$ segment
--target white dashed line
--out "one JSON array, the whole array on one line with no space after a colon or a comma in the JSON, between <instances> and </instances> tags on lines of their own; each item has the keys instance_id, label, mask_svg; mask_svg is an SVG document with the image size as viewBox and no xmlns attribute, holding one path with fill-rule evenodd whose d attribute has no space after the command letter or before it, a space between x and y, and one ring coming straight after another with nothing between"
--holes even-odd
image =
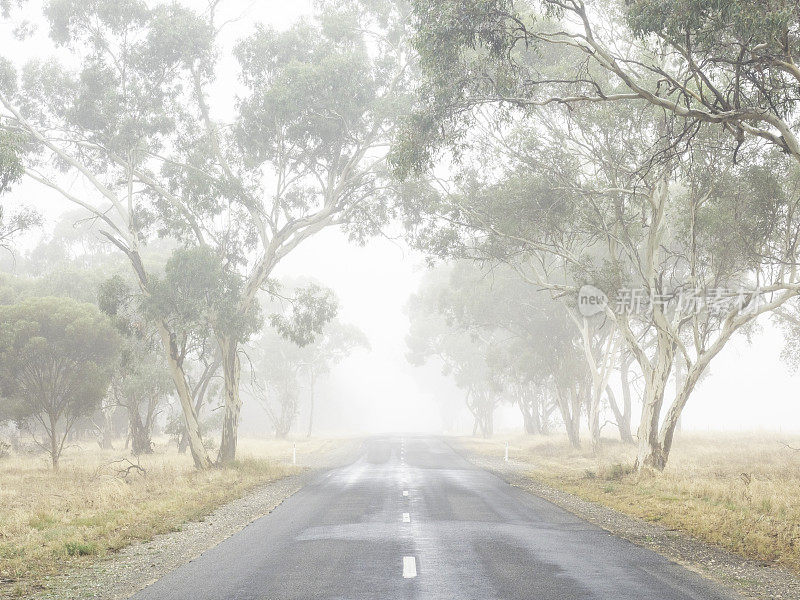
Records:
<instances>
[{"instance_id":1,"label":"white dashed line","mask_svg":"<svg viewBox=\"0 0 800 600\"><path fill-rule=\"evenodd\" d=\"M404 497L408 497L409 496L409 492L407 490L403 490L403 495Z\"/></svg>"},{"instance_id":2,"label":"white dashed line","mask_svg":"<svg viewBox=\"0 0 800 600\"><path fill-rule=\"evenodd\" d=\"M408 513L403 513L402 519L404 523L410 523L410 514Z\"/></svg>"},{"instance_id":3,"label":"white dashed line","mask_svg":"<svg viewBox=\"0 0 800 600\"><path fill-rule=\"evenodd\" d=\"M415 578L417 575L416 559L412 556L403 556L403 577L407 579L410 578Z\"/></svg>"}]
</instances>

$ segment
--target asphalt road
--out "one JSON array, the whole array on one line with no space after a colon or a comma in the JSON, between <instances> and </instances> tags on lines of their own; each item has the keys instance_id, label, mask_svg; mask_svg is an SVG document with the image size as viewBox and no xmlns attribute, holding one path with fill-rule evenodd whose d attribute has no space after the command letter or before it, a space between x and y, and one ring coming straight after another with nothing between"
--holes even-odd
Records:
<instances>
[{"instance_id":1,"label":"asphalt road","mask_svg":"<svg viewBox=\"0 0 800 600\"><path fill-rule=\"evenodd\" d=\"M440 439L410 437L367 440L351 465L322 473L268 515L134 596L136 600L362 599L531 600L714 600L735 598L699 576L650 551L620 539L539 498L511 486L490 473L472 466Z\"/></svg>"}]
</instances>

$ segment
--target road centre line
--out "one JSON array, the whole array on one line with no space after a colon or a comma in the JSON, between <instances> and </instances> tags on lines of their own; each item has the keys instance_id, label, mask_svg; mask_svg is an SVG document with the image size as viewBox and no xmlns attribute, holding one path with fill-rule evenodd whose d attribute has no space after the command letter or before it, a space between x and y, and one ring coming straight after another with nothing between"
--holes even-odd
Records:
<instances>
[{"instance_id":1,"label":"road centre line","mask_svg":"<svg viewBox=\"0 0 800 600\"><path fill-rule=\"evenodd\" d=\"M412 556L403 556L403 577L407 579L411 578L415 578L417 575L416 559Z\"/></svg>"}]
</instances>

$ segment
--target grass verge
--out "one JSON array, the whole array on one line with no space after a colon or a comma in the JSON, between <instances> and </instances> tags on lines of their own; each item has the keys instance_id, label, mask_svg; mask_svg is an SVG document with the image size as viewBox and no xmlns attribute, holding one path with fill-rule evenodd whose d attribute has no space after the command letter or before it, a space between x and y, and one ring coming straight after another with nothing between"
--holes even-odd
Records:
<instances>
[{"instance_id":1,"label":"grass verge","mask_svg":"<svg viewBox=\"0 0 800 600\"><path fill-rule=\"evenodd\" d=\"M634 516L685 532L701 540L712 543L751 559L781 565L800 575L800 453L787 446L800 447L797 437L762 434L682 434L676 440L669 464L663 473L633 474L635 448L605 439L598 456L594 456L589 449L573 450L565 439L557 437L510 437L487 440L466 439L461 442L468 450L501 458L507 441L510 447L510 457L522 463L526 476L550 486Z\"/></svg>"},{"instance_id":2,"label":"grass verge","mask_svg":"<svg viewBox=\"0 0 800 600\"><path fill-rule=\"evenodd\" d=\"M220 506L242 496L257 486L298 472L291 464L292 441L244 441L240 443L240 460L227 468L196 472L188 455L180 455L166 443L157 446L155 454L141 457L138 463L144 471L134 468L125 475L124 471L130 464L121 459L130 458L124 451L101 451L96 448L72 448L66 451L59 472L49 471L44 456L13 456L0 460L0 598L26 597L30 592L41 588L46 578L71 567L102 559L131 543L150 540L156 535L178 530L187 522L201 519ZM328 442L314 440L296 442L299 456L325 450Z\"/></svg>"}]
</instances>

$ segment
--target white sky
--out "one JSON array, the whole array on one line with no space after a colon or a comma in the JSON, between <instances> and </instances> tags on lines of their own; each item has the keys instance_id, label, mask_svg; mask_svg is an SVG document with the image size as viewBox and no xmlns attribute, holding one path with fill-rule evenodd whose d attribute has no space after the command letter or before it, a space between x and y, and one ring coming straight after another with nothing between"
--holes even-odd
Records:
<instances>
[{"instance_id":1,"label":"white sky","mask_svg":"<svg viewBox=\"0 0 800 600\"><path fill-rule=\"evenodd\" d=\"M359 351L335 368L318 402L320 425L339 423L342 428L376 432L397 431L439 431L456 427L469 431L471 425L465 410L456 423L442 419L441 404L452 403L459 393L434 367L419 369L410 366L405 359L408 321L403 309L410 294L417 289L423 267L422 257L410 251L400 242L377 237L364 247L351 246L339 231L328 230L303 244L277 269L276 276L310 276L335 290L341 302L341 320L357 325L367 334L372 347L370 351ZM800 429L800 376L790 374L780 358L782 343L781 334L765 321L763 330L749 346L743 339L736 339L712 364L710 376L701 383L686 409L683 423L686 429ZM256 20L268 21L278 27L286 27L299 15L309 11L310 2L306 0L253 2L233 0L231 14L248 14L247 18L231 27L230 36L237 37ZM16 187L14 202L22 201L41 208L51 227L61 212L71 208L30 183ZM516 410L504 409L498 416L498 427L522 427ZM30 247L34 240L29 238L22 247Z\"/></svg>"}]
</instances>

